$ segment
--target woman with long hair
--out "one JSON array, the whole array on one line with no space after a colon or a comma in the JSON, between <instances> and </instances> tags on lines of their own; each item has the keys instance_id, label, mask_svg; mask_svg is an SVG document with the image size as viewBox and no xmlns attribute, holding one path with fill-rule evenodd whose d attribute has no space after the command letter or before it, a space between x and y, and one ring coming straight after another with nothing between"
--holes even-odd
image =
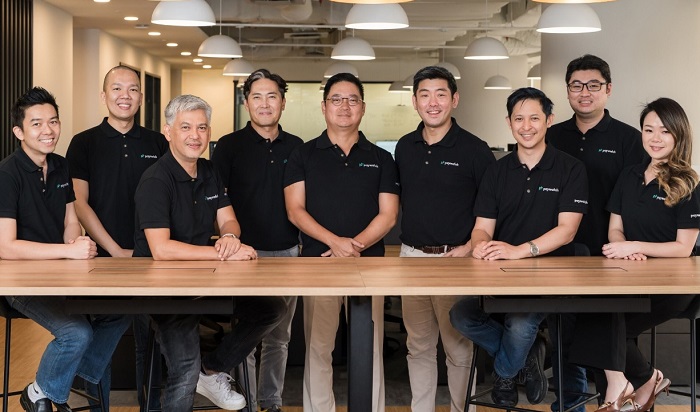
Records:
<instances>
[{"instance_id":1,"label":"woman with long hair","mask_svg":"<svg viewBox=\"0 0 700 412\"><path fill-rule=\"evenodd\" d=\"M687 257L692 256L700 229L700 194L698 174L691 168L692 136L690 124L682 107L672 99L660 98L644 106L640 118L643 146L649 157L643 163L623 170L617 182L607 206L611 214L608 234L610 243L604 244L602 252L607 258L616 259L645 260L649 257ZM695 295L651 295L651 313L581 315L577 317L576 336L571 348L571 362L604 371L607 382L604 400L598 411L605 412L630 411L647 411L652 407L657 395L668 390L670 383L659 370L653 368L641 353L635 341L642 332L677 316L687 308Z\"/></svg>"}]
</instances>

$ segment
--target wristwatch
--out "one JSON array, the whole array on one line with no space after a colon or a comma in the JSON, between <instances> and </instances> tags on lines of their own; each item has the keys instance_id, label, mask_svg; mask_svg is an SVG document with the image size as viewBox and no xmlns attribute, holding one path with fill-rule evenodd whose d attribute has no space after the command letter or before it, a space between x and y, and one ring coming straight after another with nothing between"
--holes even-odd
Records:
<instances>
[{"instance_id":1,"label":"wristwatch","mask_svg":"<svg viewBox=\"0 0 700 412\"><path fill-rule=\"evenodd\" d=\"M528 241L528 243L530 246L530 253L532 257L535 257L539 255L540 251L539 252L539 247L533 242L532 241Z\"/></svg>"},{"instance_id":2,"label":"wristwatch","mask_svg":"<svg viewBox=\"0 0 700 412\"><path fill-rule=\"evenodd\" d=\"M239 239L238 238L235 234L231 233L226 233L222 235L221 234L220 238L229 237L231 237L235 239Z\"/></svg>"}]
</instances>

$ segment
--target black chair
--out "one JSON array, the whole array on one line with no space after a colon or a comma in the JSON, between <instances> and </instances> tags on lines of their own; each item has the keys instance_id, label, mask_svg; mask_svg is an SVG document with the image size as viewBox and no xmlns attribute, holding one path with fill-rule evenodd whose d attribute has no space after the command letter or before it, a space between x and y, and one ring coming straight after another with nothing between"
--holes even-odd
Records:
<instances>
[{"instance_id":1,"label":"black chair","mask_svg":"<svg viewBox=\"0 0 700 412\"><path fill-rule=\"evenodd\" d=\"M691 372L690 387L690 393L672 389L668 392L679 395L691 397L691 412L696 412L697 404L696 399L700 399L700 396L696 394L696 363L697 359L696 338L696 320L700 318L700 296L696 296L685 311L678 316L677 319L688 319L690 324L690 351L691 359L690 368ZM651 365L655 368L656 360L656 327L651 329ZM653 412L654 408L650 409Z\"/></svg>"},{"instance_id":2,"label":"black chair","mask_svg":"<svg viewBox=\"0 0 700 412\"><path fill-rule=\"evenodd\" d=\"M148 349L146 356L144 387L143 391L144 395L144 401L141 409L146 412L161 412L161 409L153 408L149 407L151 400L151 391L153 388L153 366L157 342L155 338L155 330L152 325L149 332ZM233 389L244 395L246 400L246 407L242 410L250 412L250 403L251 397L249 383L249 372L247 362L245 359L239 366L237 370L242 377L237 376L236 387ZM224 332L222 327L218 323L216 318L208 317L203 317L199 324L215 331L215 336L219 338L223 337ZM219 410L220 408L214 405L206 405L202 406L195 406L192 410ZM240 384L237 382L242 382L242 389Z\"/></svg>"},{"instance_id":3,"label":"black chair","mask_svg":"<svg viewBox=\"0 0 700 412\"><path fill-rule=\"evenodd\" d=\"M5 329L5 343L3 373L3 390L0 396L2 399L2 412L8 412L8 397L20 395L22 391L17 391L9 392L10 356L12 319L28 319L25 315L11 307L4 296L0 296L0 317L4 317L6 322ZM92 404L84 407L70 408L74 411L83 411L98 408L103 412L103 387L98 383L98 398L81 391L71 388L71 392L87 399Z\"/></svg>"}]
</instances>

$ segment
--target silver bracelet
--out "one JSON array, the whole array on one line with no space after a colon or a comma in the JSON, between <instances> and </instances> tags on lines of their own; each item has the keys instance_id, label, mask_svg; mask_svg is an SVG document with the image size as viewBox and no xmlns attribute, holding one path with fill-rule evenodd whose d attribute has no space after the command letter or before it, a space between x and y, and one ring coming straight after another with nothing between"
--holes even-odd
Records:
<instances>
[{"instance_id":1,"label":"silver bracelet","mask_svg":"<svg viewBox=\"0 0 700 412\"><path fill-rule=\"evenodd\" d=\"M239 239L238 238L235 234L231 233L226 233L222 235L221 234L220 238L229 237L231 237L235 239Z\"/></svg>"}]
</instances>

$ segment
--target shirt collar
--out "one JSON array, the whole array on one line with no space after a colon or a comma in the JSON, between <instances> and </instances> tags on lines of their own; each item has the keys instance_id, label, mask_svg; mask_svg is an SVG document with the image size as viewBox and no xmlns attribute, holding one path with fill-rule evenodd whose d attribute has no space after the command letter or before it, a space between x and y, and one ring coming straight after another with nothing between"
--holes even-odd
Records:
<instances>
[{"instance_id":1,"label":"shirt collar","mask_svg":"<svg viewBox=\"0 0 700 412\"><path fill-rule=\"evenodd\" d=\"M542 169L547 170L552 169L556 155L556 149L551 146L552 145L546 144L545 151L542 157L535 167L531 170L538 169ZM517 148L509 156L508 163L509 169L516 169L522 167L523 163L521 163L517 155Z\"/></svg>"},{"instance_id":2,"label":"shirt collar","mask_svg":"<svg viewBox=\"0 0 700 412\"><path fill-rule=\"evenodd\" d=\"M15 150L15 155L20 165L25 171L29 173L33 173L38 171L42 171L42 168L34 163L31 159L21 147L20 147ZM50 153L47 156L47 175L57 168L58 166L55 159L56 154Z\"/></svg>"},{"instance_id":3,"label":"shirt collar","mask_svg":"<svg viewBox=\"0 0 700 412\"><path fill-rule=\"evenodd\" d=\"M139 139L141 138L140 127L135 121L131 129L126 133L122 133L118 131L113 127L109 124L107 116L105 117L100 125L101 130L107 137L111 138L120 137L126 135L129 137Z\"/></svg>"},{"instance_id":4,"label":"shirt collar","mask_svg":"<svg viewBox=\"0 0 700 412\"><path fill-rule=\"evenodd\" d=\"M326 130L324 130L321 135L317 138L316 143L316 149L326 149L334 146L335 145L331 142ZM372 143L367 140L367 139L361 131L359 131L359 138L356 144L360 149L368 151L372 149Z\"/></svg>"},{"instance_id":5,"label":"shirt collar","mask_svg":"<svg viewBox=\"0 0 700 412\"><path fill-rule=\"evenodd\" d=\"M167 168L173 175L176 181L182 182L189 181L193 180L193 179L178 162L175 158L169 149L162 158ZM204 178L203 173L205 172L204 168L199 167L199 160L197 163L197 176L194 180L200 180Z\"/></svg>"},{"instance_id":6,"label":"shirt collar","mask_svg":"<svg viewBox=\"0 0 700 412\"><path fill-rule=\"evenodd\" d=\"M250 135L254 137L258 143L269 140L260 135L252 126L251 121L248 121L245 128ZM278 123L278 135L273 142L276 141L284 141L286 132L283 131L282 127Z\"/></svg>"},{"instance_id":7,"label":"shirt collar","mask_svg":"<svg viewBox=\"0 0 700 412\"><path fill-rule=\"evenodd\" d=\"M609 113L608 109L604 109L604 117L590 130L596 130L602 132L606 132L612 121L612 118ZM569 120L564 123L564 128L570 131L580 132L576 124L576 115L574 114Z\"/></svg>"},{"instance_id":8,"label":"shirt collar","mask_svg":"<svg viewBox=\"0 0 700 412\"><path fill-rule=\"evenodd\" d=\"M448 147L452 147L456 144L460 128L457 123L455 118L453 116L451 119L451 127L443 138L437 143L434 145L438 145ZM424 142L423 135L422 135L425 125L423 122L420 122L416 130L413 134L413 139L412 139L414 143Z\"/></svg>"}]
</instances>

